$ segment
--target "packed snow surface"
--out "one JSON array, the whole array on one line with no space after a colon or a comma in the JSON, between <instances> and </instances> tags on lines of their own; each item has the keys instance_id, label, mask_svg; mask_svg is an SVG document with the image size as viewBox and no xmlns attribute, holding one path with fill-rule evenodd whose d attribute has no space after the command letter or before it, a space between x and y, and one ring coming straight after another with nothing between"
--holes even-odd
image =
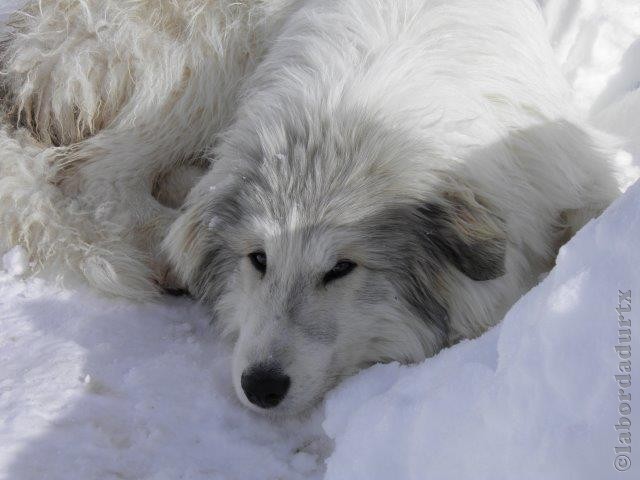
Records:
<instances>
[{"instance_id":1,"label":"packed snow surface","mask_svg":"<svg viewBox=\"0 0 640 480\"><path fill-rule=\"evenodd\" d=\"M598 479L629 478L640 463L640 441L626 457L632 463L625 475L618 472L627 466L619 435L625 433L623 417L640 425L633 413L627 415L620 389L638 399L638 381L627 389L620 369L619 294L631 291L632 318L640 285L640 184L634 185L597 220L590 222L561 252L555 269L511 309L504 322L478 339L462 343L421 364L407 367L394 364L375 366L344 382L307 418L278 423L247 411L235 398L229 376L229 351L211 333L206 312L188 299L168 299L160 305L140 305L100 297L80 285L63 287L52 280L22 278L27 260L19 247L3 254L0 268L0 478L9 480L210 479L218 480L321 479L341 480L412 479ZM624 143L617 159L625 185L633 184L640 171L640 3L636 0L541 0L549 25L550 37L579 103L600 127L620 136ZM1 0L0 19L21 2ZM632 328L634 351L638 350L639 334Z\"/></svg>"}]
</instances>

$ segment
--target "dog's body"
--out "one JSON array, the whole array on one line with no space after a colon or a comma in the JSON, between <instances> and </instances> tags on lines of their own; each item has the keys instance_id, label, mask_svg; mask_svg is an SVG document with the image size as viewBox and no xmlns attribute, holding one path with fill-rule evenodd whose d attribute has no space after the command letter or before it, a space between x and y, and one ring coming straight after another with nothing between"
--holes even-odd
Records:
<instances>
[{"instance_id":1,"label":"dog's body","mask_svg":"<svg viewBox=\"0 0 640 480\"><path fill-rule=\"evenodd\" d=\"M190 0L175 8L174 2L47 0L34 8L4 49L5 99L10 119L29 132L5 130L0 145L0 202L18 205L17 214L0 217L13 233L4 242L31 241L32 255L41 255L66 220L73 223L77 263L92 282L105 290L143 295L153 292L152 277L164 277L166 254L178 281L210 305L219 325L236 340L233 377L240 399L251 407L289 414L306 409L340 378L377 361L417 361L462 338L472 338L500 320L505 310L552 265L560 244L619 194L610 170L605 138L584 125L570 103L570 92L554 61L537 6L529 0L375 0L310 1L282 0ZM42 173L55 183L48 198L35 204L24 196L24 174L5 158L10 149L23 157L32 177ZM52 211L54 225L20 226L21 219L30 218L39 210ZM209 161L212 167L191 191L177 216L188 188ZM59 213L79 208L77 218ZM85 232L93 224L99 234Z\"/></svg>"}]
</instances>

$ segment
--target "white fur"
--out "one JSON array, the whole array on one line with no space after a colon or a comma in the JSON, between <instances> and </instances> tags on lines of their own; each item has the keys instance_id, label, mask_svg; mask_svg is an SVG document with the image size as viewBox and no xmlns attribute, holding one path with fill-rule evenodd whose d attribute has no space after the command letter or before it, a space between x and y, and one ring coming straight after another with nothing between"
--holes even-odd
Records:
<instances>
[{"instance_id":1,"label":"white fur","mask_svg":"<svg viewBox=\"0 0 640 480\"><path fill-rule=\"evenodd\" d=\"M238 82L254 65L287 1L172 0L44 0L32 3L15 14L6 35L2 64L3 97L10 116L4 123L24 128L32 134L33 150L28 156L41 158L38 165L22 165L16 174L12 140L22 134L7 134L0 145L0 205L1 245L23 244L37 264L62 262L79 271L100 290L139 299L154 297L166 273L155 247L176 214L151 197L159 178L185 164L207 165L203 154L233 114ZM60 186L59 191L41 192L41 183ZM40 191L38 200L29 197L32 190ZM74 230L74 241L63 241Z\"/></svg>"},{"instance_id":2,"label":"white fur","mask_svg":"<svg viewBox=\"0 0 640 480\"><path fill-rule=\"evenodd\" d=\"M586 125L570 103L568 88L555 63L538 8L533 0L381 0L367 1L225 0L151 1L43 0L18 16L3 59L5 97L9 112L0 140L0 222L5 245L23 244L36 262L64 261L102 290L141 299L155 295L155 283L167 282L167 265L159 244L173 221L163 246L178 280L209 302L223 329L235 339L234 380L240 399L249 405L240 385L240 374L254 363L274 362L292 378L291 391L275 411L288 414L306 409L339 379L375 361L416 361L461 338L474 337L498 321L509 306L551 266L561 243L619 194L611 173L609 140ZM421 246L377 243L373 218L392 223L389 210L407 213L406 234L429 240L410 212L422 203L443 209L445 237L433 240L442 251L420 251L414 260L424 267L410 279L421 288L403 285L390 258L410 262L409 251ZM505 273L479 281L446 260L450 247L454 241L488 247L485 260L502 253ZM418 314L407 297L423 295L448 312L446 335ZM343 256L359 263L353 274L321 288L317 280ZM246 257L256 249L268 252L268 273L261 279ZM181 216L176 211L191 183L211 161L211 169L190 192ZM380 223L378 232L402 241Z\"/></svg>"}]
</instances>

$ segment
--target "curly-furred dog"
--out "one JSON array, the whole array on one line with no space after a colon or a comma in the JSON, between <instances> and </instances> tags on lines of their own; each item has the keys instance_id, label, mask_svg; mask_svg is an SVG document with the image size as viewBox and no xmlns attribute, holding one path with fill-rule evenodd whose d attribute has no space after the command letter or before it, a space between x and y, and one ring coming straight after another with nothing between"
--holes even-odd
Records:
<instances>
[{"instance_id":1,"label":"curly-furred dog","mask_svg":"<svg viewBox=\"0 0 640 480\"><path fill-rule=\"evenodd\" d=\"M619 194L610 166L609 139L587 126L571 103L571 93L556 64L536 2L527 0L39 0L15 14L3 37L1 90L4 113L0 135L0 244L25 246L35 267L52 265L82 273L89 282L106 292L148 300L164 288L186 288L209 306L214 321L234 343L233 380L240 400L254 410L288 415L306 410L341 378L377 361L416 362L463 338L473 338L500 320L510 305L552 266L559 246Z\"/></svg>"}]
</instances>

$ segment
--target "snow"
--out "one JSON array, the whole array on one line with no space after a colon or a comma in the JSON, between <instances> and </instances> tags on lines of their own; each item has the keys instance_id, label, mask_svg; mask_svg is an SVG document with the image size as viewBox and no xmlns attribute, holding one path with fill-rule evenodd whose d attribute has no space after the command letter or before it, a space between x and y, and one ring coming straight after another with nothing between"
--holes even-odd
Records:
<instances>
[{"instance_id":1,"label":"snow","mask_svg":"<svg viewBox=\"0 0 640 480\"><path fill-rule=\"evenodd\" d=\"M15 479L187 479L317 478L326 447L321 436L319 411L310 419L277 425L239 405L232 390L228 350L209 333L206 313L187 299L171 299L160 305L139 305L101 298L84 289L67 290L35 279L21 281L0 272L0 360L2 367L0 386L0 478Z\"/></svg>"},{"instance_id":2,"label":"snow","mask_svg":"<svg viewBox=\"0 0 640 480\"><path fill-rule=\"evenodd\" d=\"M26 254L23 248L18 245L7 252L2 257L2 266L3 270L13 277L21 276L25 273L27 266Z\"/></svg>"},{"instance_id":3,"label":"snow","mask_svg":"<svg viewBox=\"0 0 640 480\"><path fill-rule=\"evenodd\" d=\"M377 365L342 383L308 418L276 423L246 410L236 399L229 376L229 350L210 331L206 312L189 300L172 298L153 306L103 298L82 286L65 287L50 280L22 277L27 260L19 247L2 255L0 289L0 480L178 479L255 480L274 479L507 479L614 479L626 459L614 457L623 425L618 362L618 290L640 292L640 253L636 247L640 232L640 183L632 186L602 217L590 223L561 251L556 268L513 307L501 324L476 340L463 342L416 366ZM620 136L623 145L617 159L628 185L640 175L640 4L635 0L541 0L548 19L550 35L567 76L575 88L577 101L601 128ZM20 1L1 1L0 19ZM640 460L633 447L631 472ZM633 398L640 398L637 382L631 386Z\"/></svg>"},{"instance_id":4,"label":"snow","mask_svg":"<svg viewBox=\"0 0 640 480\"><path fill-rule=\"evenodd\" d=\"M619 136L623 141L623 146L627 153L617 156L624 185L628 185L640 176L640 124L637 117L640 110L640 2L636 0L541 0L545 10L551 40L563 69L575 92L576 102L589 112L594 123L601 128ZM631 161L632 155L636 160L635 164Z\"/></svg>"}]
</instances>

